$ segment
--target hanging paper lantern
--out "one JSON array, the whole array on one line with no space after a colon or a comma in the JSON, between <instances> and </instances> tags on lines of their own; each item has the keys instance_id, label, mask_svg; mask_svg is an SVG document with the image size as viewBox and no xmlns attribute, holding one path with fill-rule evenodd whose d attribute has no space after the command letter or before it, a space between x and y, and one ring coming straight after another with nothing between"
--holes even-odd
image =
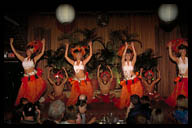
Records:
<instances>
[{"instance_id":1,"label":"hanging paper lantern","mask_svg":"<svg viewBox=\"0 0 192 128\"><path fill-rule=\"evenodd\" d=\"M75 11L73 7L71 5L67 4L61 4L63 5L59 5L56 10L56 17L59 22L63 24L64 23L71 23L75 18Z\"/></svg>"},{"instance_id":2,"label":"hanging paper lantern","mask_svg":"<svg viewBox=\"0 0 192 128\"><path fill-rule=\"evenodd\" d=\"M177 18L178 14L178 8L176 4L163 4L159 7L158 11L158 15L160 19L161 20L165 22L169 22L173 21Z\"/></svg>"}]
</instances>

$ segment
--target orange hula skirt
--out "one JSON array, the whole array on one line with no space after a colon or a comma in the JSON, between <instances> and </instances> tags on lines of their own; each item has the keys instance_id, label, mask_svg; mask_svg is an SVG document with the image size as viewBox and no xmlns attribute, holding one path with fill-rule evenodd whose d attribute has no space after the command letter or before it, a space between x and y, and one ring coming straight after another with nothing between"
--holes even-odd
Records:
<instances>
[{"instance_id":1,"label":"orange hula skirt","mask_svg":"<svg viewBox=\"0 0 192 128\"><path fill-rule=\"evenodd\" d=\"M130 102L130 96L135 94L141 97L143 96L143 87L141 83L141 82L137 76L136 78L135 78L132 80L124 80L120 82L121 87L122 86L120 98L118 102L114 104L116 105L115 106L119 108L120 109L122 109L129 106Z\"/></svg>"},{"instance_id":2,"label":"orange hula skirt","mask_svg":"<svg viewBox=\"0 0 192 128\"><path fill-rule=\"evenodd\" d=\"M17 98L15 104L16 105L18 105L20 103L20 99L23 98L27 98L30 102L34 103L38 100L45 90L46 88L46 82L42 79L41 75L42 77L42 71L41 69L37 69L36 77L35 75L25 76L21 79L22 81L22 83L18 93Z\"/></svg>"},{"instance_id":3,"label":"orange hula skirt","mask_svg":"<svg viewBox=\"0 0 192 128\"><path fill-rule=\"evenodd\" d=\"M93 94L93 90L90 79L88 77L88 72L86 72L86 78L85 80L81 80L80 82L76 80L72 80L72 78L69 79L69 83L70 82L72 86L70 95L67 102L67 106L74 105L75 105L78 99L78 96L82 94L86 95L87 97L87 103L91 103L92 102Z\"/></svg>"},{"instance_id":4,"label":"orange hula skirt","mask_svg":"<svg viewBox=\"0 0 192 128\"><path fill-rule=\"evenodd\" d=\"M180 95L184 95L187 99L188 97L188 78L183 78L177 77L181 80L178 80L172 93L171 94L165 101L169 106L175 107L176 105L177 97Z\"/></svg>"}]
</instances>

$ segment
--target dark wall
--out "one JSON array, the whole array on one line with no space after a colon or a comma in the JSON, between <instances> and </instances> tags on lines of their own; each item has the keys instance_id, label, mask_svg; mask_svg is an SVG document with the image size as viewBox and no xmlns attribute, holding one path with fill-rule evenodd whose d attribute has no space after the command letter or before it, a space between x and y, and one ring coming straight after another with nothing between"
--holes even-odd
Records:
<instances>
[{"instance_id":1,"label":"dark wall","mask_svg":"<svg viewBox=\"0 0 192 128\"><path fill-rule=\"evenodd\" d=\"M4 74L3 72L4 81L2 85L5 88L3 89L4 95L4 110L9 109L14 103L16 99L18 91L21 85L21 78L23 75L23 69L21 65L21 62L17 61L13 60L15 61L10 61L4 60Z\"/></svg>"}]
</instances>

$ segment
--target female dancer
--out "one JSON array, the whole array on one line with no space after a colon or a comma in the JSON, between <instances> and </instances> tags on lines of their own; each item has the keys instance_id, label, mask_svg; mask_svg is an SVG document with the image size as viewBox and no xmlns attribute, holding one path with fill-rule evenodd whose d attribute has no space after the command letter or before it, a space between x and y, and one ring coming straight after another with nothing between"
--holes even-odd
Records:
<instances>
[{"instance_id":1,"label":"female dancer","mask_svg":"<svg viewBox=\"0 0 192 128\"><path fill-rule=\"evenodd\" d=\"M13 38L10 38L10 45L12 50L16 56L22 63L23 68L25 73L23 78L22 79L22 83L18 93L15 105L18 105L20 102L20 98L26 98L31 102L33 103L37 101L46 89L46 83L42 78L42 70L39 69L35 70L35 65L36 63L41 57L44 53L45 49L45 39L42 39L42 41L36 41L28 43L27 47L26 52L27 57L25 58L18 53L16 51L13 45ZM40 54L36 55L38 51L39 50L41 49L41 45L43 45Z\"/></svg>"},{"instance_id":2,"label":"female dancer","mask_svg":"<svg viewBox=\"0 0 192 128\"><path fill-rule=\"evenodd\" d=\"M121 81L120 84L122 87L120 98L120 101L117 106L118 108L123 109L124 107L128 107L130 103L130 96L134 94L135 94L141 97L143 96L143 87L138 77L137 78L134 72L133 73L135 63L136 61L136 53L133 42L131 43L131 47L128 48L128 44L126 41L125 46L125 48L123 53L121 63L122 61L122 68L124 76L124 80ZM132 57L132 52L133 54L133 60Z\"/></svg>"},{"instance_id":3,"label":"female dancer","mask_svg":"<svg viewBox=\"0 0 192 128\"><path fill-rule=\"evenodd\" d=\"M86 73L84 72L85 66L88 63L92 56L92 42L89 42L90 52L89 56L83 60L82 59L85 54L85 49L84 47L76 46L76 47L71 49L71 52L75 60L75 61L69 58L68 56L68 52L69 44L66 43L65 57L68 62L73 66L75 73L73 80L71 79L69 79L70 82L72 86L71 91L71 93L67 103L67 107L68 106L76 104L78 97L81 94L85 94L87 97L87 103L91 103L93 95L93 90L90 79L89 80L88 75L87 71Z\"/></svg>"},{"instance_id":4,"label":"female dancer","mask_svg":"<svg viewBox=\"0 0 192 128\"><path fill-rule=\"evenodd\" d=\"M178 43L174 41L170 41L168 44L169 50L169 55L172 60L177 63L177 64L179 71L178 77L175 82L176 82L175 88L174 89L170 96L164 101L170 106L174 107L176 104L176 100L178 95L184 95L187 99L188 97L188 57L186 56L187 52L187 47L188 45L186 41L184 40L178 40L179 42L178 46L177 44L179 55L181 57L177 57L172 54L172 47L173 43Z\"/></svg>"}]
</instances>

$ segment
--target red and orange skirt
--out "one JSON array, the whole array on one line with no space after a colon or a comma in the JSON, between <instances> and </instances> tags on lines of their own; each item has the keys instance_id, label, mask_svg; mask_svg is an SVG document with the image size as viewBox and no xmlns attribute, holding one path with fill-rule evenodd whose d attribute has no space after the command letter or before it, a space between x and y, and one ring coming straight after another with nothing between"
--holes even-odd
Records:
<instances>
[{"instance_id":1,"label":"red and orange skirt","mask_svg":"<svg viewBox=\"0 0 192 128\"><path fill-rule=\"evenodd\" d=\"M147 93L143 95L150 97L149 98L150 100L159 101L159 100L163 100L163 99L160 95L159 93L155 92L151 93Z\"/></svg>"},{"instance_id":2,"label":"red and orange skirt","mask_svg":"<svg viewBox=\"0 0 192 128\"><path fill-rule=\"evenodd\" d=\"M143 96L143 87L139 78L137 77L133 78L135 79L129 80L124 80L120 82L120 84L122 87L119 101L116 102L115 105L117 107L120 109L122 109L129 106L130 102L130 96L135 94L141 97Z\"/></svg>"},{"instance_id":3,"label":"red and orange skirt","mask_svg":"<svg viewBox=\"0 0 192 128\"><path fill-rule=\"evenodd\" d=\"M92 102L93 94L93 90L91 82L89 78L88 77L88 73L86 73L86 78L84 80L78 81L71 78L69 79L69 83L70 82L72 86L70 95L67 102L67 106L74 105L75 105L78 99L78 96L82 94L86 95L87 97L87 102L88 104Z\"/></svg>"},{"instance_id":4,"label":"red and orange skirt","mask_svg":"<svg viewBox=\"0 0 192 128\"><path fill-rule=\"evenodd\" d=\"M95 99L92 100L92 102L96 103L100 102L107 103L111 103L115 101L116 101L117 98L112 94L108 93L110 94L98 94Z\"/></svg>"},{"instance_id":5,"label":"red and orange skirt","mask_svg":"<svg viewBox=\"0 0 192 128\"><path fill-rule=\"evenodd\" d=\"M187 99L188 97L188 78L185 78L177 77L177 79L175 87L172 93L171 94L165 101L168 105L173 107L176 106L177 97L180 95L184 95Z\"/></svg>"},{"instance_id":6,"label":"red and orange skirt","mask_svg":"<svg viewBox=\"0 0 192 128\"><path fill-rule=\"evenodd\" d=\"M42 71L41 69L37 69L37 72L33 75L25 76L21 79L22 81L22 83L19 90L15 104L16 105L18 105L20 103L20 99L23 98L27 98L30 102L34 103L39 100L40 96L42 95L46 88L46 84L45 80L43 80L41 76L42 76Z\"/></svg>"},{"instance_id":7,"label":"red and orange skirt","mask_svg":"<svg viewBox=\"0 0 192 128\"><path fill-rule=\"evenodd\" d=\"M56 96L49 94L55 98L53 99L48 96L46 99L45 97L45 101L42 103L48 103L56 100L60 100L62 101L66 104L67 102L67 98L65 94L64 93L60 94L62 95Z\"/></svg>"}]
</instances>

